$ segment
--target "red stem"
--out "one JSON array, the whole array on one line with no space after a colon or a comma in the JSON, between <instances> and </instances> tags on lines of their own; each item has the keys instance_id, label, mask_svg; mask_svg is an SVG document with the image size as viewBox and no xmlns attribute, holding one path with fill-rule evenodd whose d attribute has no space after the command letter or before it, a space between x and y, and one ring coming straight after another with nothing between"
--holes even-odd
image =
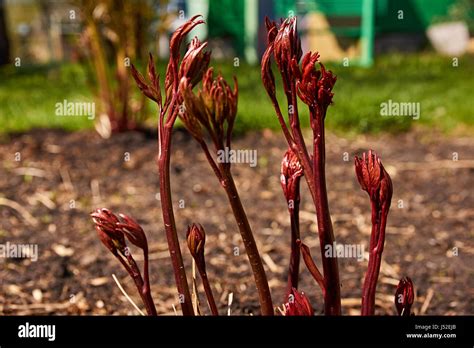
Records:
<instances>
[{"instance_id":1,"label":"red stem","mask_svg":"<svg viewBox=\"0 0 474 348\"><path fill-rule=\"evenodd\" d=\"M277 100L271 94L270 96L286 139L290 147L296 154L304 170L306 181L314 203L316 210L319 237L325 283L326 294L325 299L325 315L341 315L339 271L336 257L329 258L325 256L325 246L329 244L332 248L334 241L334 236L330 216L327 196L325 176L325 151L324 128L324 117L317 117L315 110L310 108L312 122L318 122L318 128L313 127L313 158L309 158L299 124L299 117L297 107L297 103L295 90L293 88L291 97L287 96L288 102L292 102L294 114L290 117L290 123L292 134L290 135L283 117Z\"/></svg>"},{"instance_id":2,"label":"red stem","mask_svg":"<svg viewBox=\"0 0 474 348\"><path fill-rule=\"evenodd\" d=\"M254 276L260 303L262 315L266 315L270 316L274 315L274 311L269 287L266 275L251 228L237 190L232 176L228 170L222 172L223 179L222 184L226 192L240 231L242 238L250 263Z\"/></svg>"},{"instance_id":3,"label":"red stem","mask_svg":"<svg viewBox=\"0 0 474 348\"><path fill-rule=\"evenodd\" d=\"M243 207L231 173L229 163L220 163L217 165L209 151L208 147L205 141L197 139L202 148L211 167L228 197L235 218L248 256L258 292L262 315L274 316L274 311L269 287L265 272L247 216ZM217 151L222 148L219 142L213 141Z\"/></svg>"},{"instance_id":4,"label":"red stem","mask_svg":"<svg viewBox=\"0 0 474 348\"><path fill-rule=\"evenodd\" d=\"M151 295L151 291L149 277L149 266L148 247L145 247L144 252L144 283L142 289L143 296L146 300L148 304L149 310L149 315L151 315L156 316L157 314L153 299ZM147 310L148 312L148 307Z\"/></svg>"},{"instance_id":5,"label":"red stem","mask_svg":"<svg viewBox=\"0 0 474 348\"><path fill-rule=\"evenodd\" d=\"M194 311L192 306L192 302L186 275L179 243L177 235L171 197L170 180L170 153L171 141L170 143L172 127L165 127L164 132L159 132L165 136L159 140L161 148L158 160L158 164L160 183L160 195L162 208L162 212L166 235L177 287L180 297L184 295L184 302L180 301L183 315L194 315Z\"/></svg>"},{"instance_id":6,"label":"red stem","mask_svg":"<svg viewBox=\"0 0 474 348\"><path fill-rule=\"evenodd\" d=\"M325 172L325 145L324 122L324 117L316 115L311 110L313 119L317 119L317 126L313 131L313 177L315 189L315 203L318 227L323 270L325 285L325 315L341 315L341 309L340 286L338 264L336 257L327 257L325 254L327 244L332 248L335 240L333 232L327 195Z\"/></svg>"},{"instance_id":7,"label":"red stem","mask_svg":"<svg viewBox=\"0 0 474 348\"><path fill-rule=\"evenodd\" d=\"M293 115L289 115L290 125L292 132L293 138L295 142L297 149L298 156L302 165L306 164L305 174L309 175L309 177L313 177L313 169L310 164L311 160L305 142L301 129L299 120L298 103L295 83L292 83L291 90L291 97L287 95L287 103L293 105ZM310 191L314 192L313 184L308 181L308 185L310 185Z\"/></svg>"},{"instance_id":8,"label":"red stem","mask_svg":"<svg viewBox=\"0 0 474 348\"><path fill-rule=\"evenodd\" d=\"M200 274L203 284L206 295L211 312L213 315L217 316L219 315L218 311L209 281L206 271L205 264L203 264L201 268L200 262L196 262L196 265Z\"/></svg>"},{"instance_id":9,"label":"red stem","mask_svg":"<svg viewBox=\"0 0 474 348\"><path fill-rule=\"evenodd\" d=\"M126 260L122 257L120 255L116 255L116 257L122 264L127 271L134 282L144 305L149 316L157 315L155 306L152 298L150 293L149 296L145 296L144 289L144 282L141 275L138 267L132 256L130 254L126 256Z\"/></svg>"},{"instance_id":10,"label":"red stem","mask_svg":"<svg viewBox=\"0 0 474 348\"><path fill-rule=\"evenodd\" d=\"M362 299L361 315L366 316L375 314L375 298L377 285L385 239L385 232L388 213L380 212L377 206L371 201L372 211L372 229L370 241L370 250L368 266L363 286Z\"/></svg>"},{"instance_id":11,"label":"red stem","mask_svg":"<svg viewBox=\"0 0 474 348\"><path fill-rule=\"evenodd\" d=\"M289 266L288 277L287 294L291 293L293 287L297 290L299 281L300 250L300 249L296 241L300 239L299 216L299 199L295 199L293 202L293 208L289 208L291 228L291 252ZM295 186L295 197L299 197L299 181ZM290 204L289 200L287 203ZM285 302L287 298L286 296Z\"/></svg>"}]
</instances>

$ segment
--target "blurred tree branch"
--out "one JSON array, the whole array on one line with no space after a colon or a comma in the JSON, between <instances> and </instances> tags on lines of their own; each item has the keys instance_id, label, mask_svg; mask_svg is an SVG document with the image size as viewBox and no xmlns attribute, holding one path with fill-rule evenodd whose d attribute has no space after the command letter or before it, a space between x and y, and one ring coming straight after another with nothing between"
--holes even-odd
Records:
<instances>
[{"instance_id":1,"label":"blurred tree branch","mask_svg":"<svg viewBox=\"0 0 474 348\"><path fill-rule=\"evenodd\" d=\"M132 60L143 60L147 52L147 30L156 16L154 10L156 1L150 0L137 0L133 1L119 0L78 0L74 3L80 8L84 22L84 31L79 44L87 48L87 57L92 65L97 84L95 93L100 103L99 111L107 115L108 123L104 124L104 119L100 117L97 129L104 136L137 128L144 120L144 98L134 100L130 91L130 76L128 69Z\"/></svg>"},{"instance_id":2,"label":"blurred tree branch","mask_svg":"<svg viewBox=\"0 0 474 348\"><path fill-rule=\"evenodd\" d=\"M5 0L0 0L0 65L4 65L9 63L10 59L10 49L8 33L7 28L6 21Z\"/></svg>"}]
</instances>

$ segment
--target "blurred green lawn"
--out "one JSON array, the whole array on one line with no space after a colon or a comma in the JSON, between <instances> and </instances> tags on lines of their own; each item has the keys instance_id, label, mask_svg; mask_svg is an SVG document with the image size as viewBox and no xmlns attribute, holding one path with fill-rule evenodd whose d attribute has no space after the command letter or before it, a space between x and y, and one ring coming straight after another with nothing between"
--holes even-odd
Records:
<instances>
[{"instance_id":1,"label":"blurred green lawn","mask_svg":"<svg viewBox=\"0 0 474 348\"><path fill-rule=\"evenodd\" d=\"M413 55L394 55L379 57L374 67L370 69L329 64L328 66L338 77L334 92L334 105L329 109L326 122L329 128L336 131L355 133L387 131L393 132L402 131L421 124L434 127L446 133L456 129L469 129L474 126L473 107L473 96L474 57L466 56L459 58L459 67L453 67L451 58L437 56L431 53ZM85 68L79 65L64 64L62 65L34 66L17 68L7 67L0 69L0 133L24 131L40 127L74 130L93 127L93 122L85 117L55 117L55 104L64 100L73 101L94 101ZM221 70L226 77L237 76L239 83L239 111L236 128L240 132L252 129L279 128L270 102L261 83L259 68L241 64L238 68L226 62L213 62L217 70ZM380 104L390 99L395 102L421 102L421 113L419 121L408 117L380 117ZM150 102L148 106L151 126L156 119L154 106ZM303 124L308 125L306 108L301 104ZM164 65L160 64L159 69L163 75Z\"/></svg>"}]
</instances>

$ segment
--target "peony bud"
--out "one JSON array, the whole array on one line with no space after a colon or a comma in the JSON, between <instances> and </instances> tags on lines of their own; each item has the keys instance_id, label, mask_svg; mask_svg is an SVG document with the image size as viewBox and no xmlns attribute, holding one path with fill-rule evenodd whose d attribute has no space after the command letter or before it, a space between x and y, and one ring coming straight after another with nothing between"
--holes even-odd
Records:
<instances>
[{"instance_id":1,"label":"peony bud","mask_svg":"<svg viewBox=\"0 0 474 348\"><path fill-rule=\"evenodd\" d=\"M304 292L299 292L293 287L292 290L288 297L288 301L285 305L285 316L314 316L314 311L309 301Z\"/></svg>"},{"instance_id":2,"label":"peony bud","mask_svg":"<svg viewBox=\"0 0 474 348\"><path fill-rule=\"evenodd\" d=\"M156 73L154 63L153 57L150 53L149 57L148 68L148 77L150 81L148 83L144 76L137 70L132 63L131 68L132 75L138 87L143 94L150 99L157 103L161 106L162 101L161 92L159 81L159 78Z\"/></svg>"},{"instance_id":3,"label":"peony bud","mask_svg":"<svg viewBox=\"0 0 474 348\"><path fill-rule=\"evenodd\" d=\"M397 287L395 295L395 304L397 311L400 316L410 316L411 312L411 308L413 304L414 300L414 289L412 280L408 277L403 277L400 281Z\"/></svg>"},{"instance_id":4,"label":"peony bud","mask_svg":"<svg viewBox=\"0 0 474 348\"><path fill-rule=\"evenodd\" d=\"M204 261L204 254L205 236L205 232L201 224L193 224L189 226L186 235L188 247L193 258L199 263Z\"/></svg>"},{"instance_id":5,"label":"peony bud","mask_svg":"<svg viewBox=\"0 0 474 348\"><path fill-rule=\"evenodd\" d=\"M262 57L261 66L261 75L263 84L271 98L276 98L275 87L275 78L271 68L271 56L273 55L274 41L278 30L275 22L271 22L266 16L265 21L267 30L268 46L264 53Z\"/></svg>"},{"instance_id":6,"label":"peony bud","mask_svg":"<svg viewBox=\"0 0 474 348\"><path fill-rule=\"evenodd\" d=\"M319 57L319 53L314 53L308 52L304 57L302 61L302 71L301 76L297 82L297 92L299 97L304 103L313 108L315 108L319 115L325 118L326 111L328 107L332 102L333 95L332 90L336 82L336 78L331 71L327 71L322 63L319 63L320 67L320 71L316 69L315 65L318 61Z\"/></svg>"},{"instance_id":7,"label":"peony bud","mask_svg":"<svg viewBox=\"0 0 474 348\"><path fill-rule=\"evenodd\" d=\"M213 68L207 69L207 71L203 79L203 86L199 93L210 112L211 116L217 123L219 125L226 121L230 124L233 124L237 111L238 87L236 79L234 77L234 87L232 90L230 86L220 73L215 79L213 73Z\"/></svg>"},{"instance_id":8,"label":"peony bud","mask_svg":"<svg viewBox=\"0 0 474 348\"><path fill-rule=\"evenodd\" d=\"M184 77L188 79L193 87L202 79L203 75L208 68L210 61L210 52L203 52L204 48L207 46L207 42L201 43L197 37L194 37L190 44L186 53L181 63L178 77L180 81Z\"/></svg>"},{"instance_id":9,"label":"peony bud","mask_svg":"<svg viewBox=\"0 0 474 348\"><path fill-rule=\"evenodd\" d=\"M181 45L183 41L191 30L198 25L204 23L203 19L196 20L203 16L196 15L191 18L184 24L176 30L174 32L170 40L170 60L179 60L179 53Z\"/></svg>"},{"instance_id":10,"label":"peony bud","mask_svg":"<svg viewBox=\"0 0 474 348\"><path fill-rule=\"evenodd\" d=\"M289 148L285 153L285 154L281 163L281 173L280 180L283 191L287 201L294 201L299 200L299 193L298 187L300 179L303 175L303 169L295 153Z\"/></svg>"},{"instance_id":11,"label":"peony bud","mask_svg":"<svg viewBox=\"0 0 474 348\"><path fill-rule=\"evenodd\" d=\"M319 58L319 53L313 53L309 52L303 57L302 64L302 70L301 77L297 83L297 91L298 95L303 102L308 105L313 107L317 107L317 95L318 81L322 72L316 70L315 65Z\"/></svg>"},{"instance_id":12,"label":"peony bud","mask_svg":"<svg viewBox=\"0 0 474 348\"><path fill-rule=\"evenodd\" d=\"M318 106L324 117L327 109L332 102L333 95L332 90L335 84L336 80L336 76L332 72L325 69L324 65L320 62L321 72L321 76L318 82Z\"/></svg>"},{"instance_id":13,"label":"peony bud","mask_svg":"<svg viewBox=\"0 0 474 348\"><path fill-rule=\"evenodd\" d=\"M172 99L173 87L175 83L179 85L178 71L179 62L180 58L180 48L183 41L186 37L188 33L198 25L205 22L201 19L197 19L201 17L200 15L196 15L190 19L184 24L177 29L173 34L170 40L170 52L169 63L167 67L166 75L165 80L165 88L167 101ZM178 80L175 81L176 77Z\"/></svg>"},{"instance_id":14,"label":"peony bud","mask_svg":"<svg viewBox=\"0 0 474 348\"><path fill-rule=\"evenodd\" d=\"M192 90L192 85L190 79L182 78L179 86L179 90L183 99L186 110L184 113L180 113L179 115L188 131L198 140L202 140L202 128L206 129L210 133L211 137L219 142L223 141L226 136L230 139L229 134L231 133L237 112L238 88L236 79L234 77L234 88L232 89L224 78L219 74L215 79L213 75L213 69L209 68L204 75L201 87L196 95ZM224 126L227 122L227 127Z\"/></svg>"},{"instance_id":15,"label":"peony bud","mask_svg":"<svg viewBox=\"0 0 474 348\"><path fill-rule=\"evenodd\" d=\"M124 214L119 214L122 221L116 223L117 229L121 231L128 239L131 243L140 248L144 250L148 249L147 239L145 234L143 230L139 224L135 220L128 216Z\"/></svg>"},{"instance_id":16,"label":"peony bud","mask_svg":"<svg viewBox=\"0 0 474 348\"><path fill-rule=\"evenodd\" d=\"M285 65L288 66L292 59L296 59L297 63L301 59L302 53L301 45L301 41L298 35L297 28L297 21L296 17L292 17L284 20L281 24L276 35L274 40L275 46L275 59L280 69L285 68Z\"/></svg>"},{"instance_id":17,"label":"peony bud","mask_svg":"<svg viewBox=\"0 0 474 348\"><path fill-rule=\"evenodd\" d=\"M101 208L103 209L98 209L94 212L90 214L92 218L99 236L104 245L116 256L118 251L122 253L124 252L126 247L124 235L120 230L117 230L116 225L119 221L119 219L112 212L105 208Z\"/></svg>"},{"instance_id":18,"label":"peony bud","mask_svg":"<svg viewBox=\"0 0 474 348\"><path fill-rule=\"evenodd\" d=\"M363 158L355 157L355 169L357 177L362 189L368 192L371 201L376 204L376 206L382 209L387 213L390 206L393 191L390 177L385 170L379 157L371 150L369 150L368 154L364 153L362 157Z\"/></svg>"},{"instance_id":19,"label":"peony bud","mask_svg":"<svg viewBox=\"0 0 474 348\"><path fill-rule=\"evenodd\" d=\"M292 76L296 66L300 60L302 55L301 42L297 32L297 21L295 16L284 20L281 24L274 40L273 48L275 60L282 75L285 93L291 93L291 85L293 80Z\"/></svg>"}]
</instances>

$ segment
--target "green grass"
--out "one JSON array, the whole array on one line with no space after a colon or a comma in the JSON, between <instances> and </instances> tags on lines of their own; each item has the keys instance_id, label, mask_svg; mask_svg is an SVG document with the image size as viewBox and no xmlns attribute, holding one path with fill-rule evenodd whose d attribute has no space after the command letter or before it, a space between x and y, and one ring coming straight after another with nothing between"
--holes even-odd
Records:
<instances>
[{"instance_id":1,"label":"green grass","mask_svg":"<svg viewBox=\"0 0 474 348\"><path fill-rule=\"evenodd\" d=\"M331 64L327 65L338 77L335 89L334 105L328 110L327 123L328 127L333 130L352 133L390 131L404 131L415 125L425 125L449 132L460 127L470 127L474 125L472 94L472 76L474 76L474 57L470 56L460 57L459 67L453 67L451 58L442 57L429 53L414 55L392 55L378 58L375 67L368 69ZM93 127L93 122L85 117L55 117L55 104L64 100L73 101L94 101L93 95L88 85L85 68L78 65L66 64L60 65L36 66L16 68L12 67L5 67L0 70L0 132L16 132L40 127L73 130ZM261 83L259 68L242 64L239 68L224 62L215 62L216 69L221 70L227 78L235 74L239 81L239 113L236 126L239 133L250 129L279 128L270 103ZM421 106L421 115L419 121L408 117L380 117L380 104L390 99L395 102L419 102ZM299 105L304 125L308 125L306 111L304 105ZM148 109L153 122L155 115L154 107L150 102ZM164 67L161 63L159 70L163 73Z\"/></svg>"},{"instance_id":2,"label":"green grass","mask_svg":"<svg viewBox=\"0 0 474 348\"><path fill-rule=\"evenodd\" d=\"M12 67L4 67L1 71L2 78L0 84L0 132L13 132L24 131L34 128L63 128L69 130L76 130L89 127L93 127L92 122L85 117L59 117L55 115L55 104L64 100L73 101L93 101L92 94L88 87L83 68L78 65L70 65L64 66L49 65L41 66L16 68Z\"/></svg>"}]
</instances>

